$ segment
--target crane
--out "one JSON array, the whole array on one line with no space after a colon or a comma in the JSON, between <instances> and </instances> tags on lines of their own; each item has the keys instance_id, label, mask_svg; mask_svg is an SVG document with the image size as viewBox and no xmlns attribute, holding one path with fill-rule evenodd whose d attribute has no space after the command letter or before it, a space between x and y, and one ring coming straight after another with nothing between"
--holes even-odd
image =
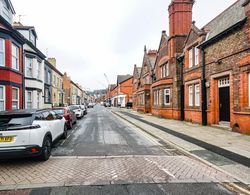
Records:
<instances>
[{"instance_id":1,"label":"crane","mask_svg":"<svg viewBox=\"0 0 250 195\"><path fill-rule=\"evenodd\" d=\"M110 84L109 80L106 74L105 72L104 74L105 78L108 84L109 86Z\"/></svg>"}]
</instances>

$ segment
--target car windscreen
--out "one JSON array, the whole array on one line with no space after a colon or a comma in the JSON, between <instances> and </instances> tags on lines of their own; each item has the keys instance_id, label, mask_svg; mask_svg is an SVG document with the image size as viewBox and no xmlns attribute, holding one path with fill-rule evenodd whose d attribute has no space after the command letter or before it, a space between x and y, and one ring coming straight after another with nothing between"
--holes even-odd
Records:
<instances>
[{"instance_id":1,"label":"car windscreen","mask_svg":"<svg viewBox=\"0 0 250 195\"><path fill-rule=\"evenodd\" d=\"M64 111L65 113L64 109L55 109L53 110L56 114L60 115L64 115Z\"/></svg>"},{"instance_id":2,"label":"car windscreen","mask_svg":"<svg viewBox=\"0 0 250 195\"><path fill-rule=\"evenodd\" d=\"M33 119L32 114L25 114L23 115L6 115L0 116L0 129L11 127L21 126L25 126L32 125L33 121Z\"/></svg>"}]
</instances>

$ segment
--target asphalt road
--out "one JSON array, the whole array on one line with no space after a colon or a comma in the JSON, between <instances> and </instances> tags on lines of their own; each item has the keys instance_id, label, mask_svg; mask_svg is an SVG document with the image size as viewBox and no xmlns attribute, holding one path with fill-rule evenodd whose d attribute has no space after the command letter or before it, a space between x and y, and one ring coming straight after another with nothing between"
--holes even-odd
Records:
<instances>
[{"instance_id":1,"label":"asphalt road","mask_svg":"<svg viewBox=\"0 0 250 195\"><path fill-rule=\"evenodd\" d=\"M159 145L151 141L142 134L134 130L134 127L130 125L123 122L113 114L107 109L98 105L95 108L87 110L89 111L88 115L84 118L80 120L71 133L68 139L64 142L59 142L53 150L52 155L55 156L110 156L133 155L169 155L172 153L163 151Z\"/></svg>"},{"instance_id":2,"label":"asphalt road","mask_svg":"<svg viewBox=\"0 0 250 195\"><path fill-rule=\"evenodd\" d=\"M59 141L54 147L52 154L55 157L61 157L70 156L74 157L78 156L86 157L93 156L94 158L100 156L110 156L143 155L166 156L175 156L179 154L170 146L162 146L151 138L140 131L130 124L123 121L110 112L110 109L98 105L94 108L89 110L88 115L81 119L70 133L68 139ZM10 194L37 195L51 195L58 194L62 195L70 194L103 195L162 195L166 194L191 195L195 194L200 195L226 195L239 194L218 183L165 183L161 184L157 183L153 184L145 183L140 184L130 183L128 180L127 184L99 185L81 186L61 187L43 188L0 192L0 195Z\"/></svg>"}]
</instances>

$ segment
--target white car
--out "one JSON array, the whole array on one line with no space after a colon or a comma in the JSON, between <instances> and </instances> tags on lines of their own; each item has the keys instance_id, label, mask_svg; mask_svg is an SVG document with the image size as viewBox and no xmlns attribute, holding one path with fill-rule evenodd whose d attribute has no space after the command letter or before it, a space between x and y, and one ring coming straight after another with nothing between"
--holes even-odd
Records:
<instances>
[{"instance_id":1,"label":"white car","mask_svg":"<svg viewBox=\"0 0 250 195\"><path fill-rule=\"evenodd\" d=\"M84 115L84 110L81 110L83 109L79 106L81 105L72 105L68 107L70 108L69 109L75 113L77 118L79 119L83 117Z\"/></svg>"},{"instance_id":2,"label":"white car","mask_svg":"<svg viewBox=\"0 0 250 195\"><path fill-rule=\"evenodd\" d=\"M54 111L50 110L16 110L14 111L0 112L0 159L12 158L19 157L27 157L34 156L38 157L42 160L48 160L51 154L52 144L57 138L61 137L65 139L67 138L67 129L64 117L57 115Z\"/></svg>"}]
</instances>

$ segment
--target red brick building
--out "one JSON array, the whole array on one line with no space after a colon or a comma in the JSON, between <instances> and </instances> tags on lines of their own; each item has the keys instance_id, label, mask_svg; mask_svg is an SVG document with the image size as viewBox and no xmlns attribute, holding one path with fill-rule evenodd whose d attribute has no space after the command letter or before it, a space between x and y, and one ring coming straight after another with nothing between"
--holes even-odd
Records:
<instances>
[{"instance_id":1,"label":"red brick building","mask_svg":"<svg viewBox=\"0 0 250 195\"><path fill-rule=\"evenodd\" d=\"M137 65L134 65L133 77L132 81L133 87L132 85L133 101L133 110L137 111L138 102L137 101L137 92L139 80L140 79L141 67L137 67Z\"/></svg>"},{"instance_id":2,"label":"red brick building","mask_svg":"<svg viewBox=\"0 0 250 195\"><path fill-rule=\"evenodd\" d=\"M169 6L169 36L167 36L165 31L163 31L158 51L158 55L156 61L154 69L155 74L153 83L151 87L152 105L152 114L157 116L174 119L178 120L183 118L181 110L182 105L181 86L182 88L181 79L181 67L177 60L177 56L182 54L184 44L190 30L192 22L192 9L194 1L192 0L173 0Z\"/></svg>"},{"instance_id":3,"label":"red brick building","mask_svg":"<svg viewBox=\"0 0 250 195\"><path fill-rule=\"evenodd\" d=\"M132 104L133 100L133 89L132 84L133 76L129 75L118 75L117 78L117 84L110 93L111 95L111 104L116 107L126 107L127 103L131 102Z\"/></svg>"},{"instance_id":4,"label":"red brick building","mask_svg":"<svg viewBox=\"0 0 250 195\"><path fill-rule=\"evenodd\" d=\"M13 14L15 13L10 1L8 1L8 5L4 5L8 11L10 17L5 18L0 14L0 111L5 110L19 109L23 108L24 98L23 99L24 86L23 79L24 81L23 68L23 64L22 49L24 42L24 40L18 32L12 28L11 23L11 19ZM6 20L9 19L9 21Z\"/></svg>"},{"instance_id":5,"label":"red brick building","mask_svg":"<svg viewBox=\"0 0 250 195\"><path fill-rule=\"evenodd\" d=\"M249 0L239 0L207 24L203 28L199 29L193 24L185 44L184 57L183 81L185 88L185 120L203 124L227 126L232 128L234 131L238 131L244 133L250 133L250 44L250 5Z\"/></svg>"},{"instance_id":6,"label":"red brick building","mask_svg":"<svg viewBox=\"0 0 250 195\"><path fill-rule=\"evenodd\" d=\"M151 104L151 89L153 70L156 59L157 54L157 50L149 50L148 52L145 45L142 67L140 70L142 72L138 73L136 72L136 68L138 70L135 66L134 74L136 74L139 76L137 79L133 79L134 93L134 97L135 95L134 101L135 105L133 107L134 110L147 113L151 112L152 105Z\"/></svg>"}]
</instances>

